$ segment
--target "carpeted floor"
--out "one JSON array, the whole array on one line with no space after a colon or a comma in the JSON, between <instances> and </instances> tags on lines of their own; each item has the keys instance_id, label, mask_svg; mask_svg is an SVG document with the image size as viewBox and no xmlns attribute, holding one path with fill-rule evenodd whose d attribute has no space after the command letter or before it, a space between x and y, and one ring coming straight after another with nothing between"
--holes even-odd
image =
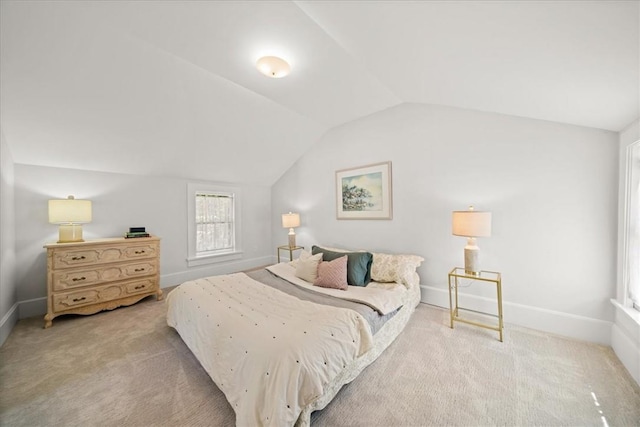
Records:
<instances>
[{"instance_id":1,"label":"carpeted floor","mask_svg":"<svg viewBox=\"0 0 640 427\"><path fill-rule=\"evenodd\" d=\"M504 344L497 341L495 332L460 324L453 330L448 327L448 311L421 303L403 334L352 383L344 387L326 409L313 414L313 426L408 426L439 425L640 426L640 389L616 357L610 348L507 325ZM235 416L223 395L200 366L174 330L165 325L165 303L149 298L136 305L90 316L65 316L55 319L52 328L43 330L41 317L21 320L0 350L0 424L4 426L230 426L235 424Z\"/></svg>"}]
</instances>

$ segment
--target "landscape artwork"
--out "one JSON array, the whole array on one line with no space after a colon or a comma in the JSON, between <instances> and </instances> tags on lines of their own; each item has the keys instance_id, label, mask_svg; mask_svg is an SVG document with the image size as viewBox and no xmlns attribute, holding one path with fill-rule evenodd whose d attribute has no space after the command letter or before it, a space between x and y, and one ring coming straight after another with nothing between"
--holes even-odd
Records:
<instances>
[{"instance_id":1,"label":"landscape artwork","mask_svg":"<svg viewBox=\"0 0 640 427\"><path fill-rule=\"evenodd\" d=\"M391 161L366 166L336 171L336 191L337 219L392 219L391 174Z\"/></svg>"}]
</instances>

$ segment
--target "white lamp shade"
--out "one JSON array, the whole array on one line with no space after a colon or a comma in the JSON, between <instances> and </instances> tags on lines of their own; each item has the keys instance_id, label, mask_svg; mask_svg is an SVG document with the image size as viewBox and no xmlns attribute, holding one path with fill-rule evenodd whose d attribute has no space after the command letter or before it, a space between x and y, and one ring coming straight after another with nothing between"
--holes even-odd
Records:
<instances>
[{"instance_id":1,"label":"white lamp shade","mask_svg":"<svg viewBox=\"0 0 640 427\"><path fill-rule=\"evenodd\" d=\"M75 200L72 195L68 197L70 198L62 200L49 200L48 205L49 222L55 224L78 224L91 222L92 218L92 205L90 200Z\"/></svg>"},{"instance_id":2,"label":"white lamp shade","mask_svg":"<svg viewBox=\"0 0 640 427\"><path fill-rule=\"evenodd\" d=\"M299 227L300 225L300 215L297 213L291 213L291 212L287 214L282 214L282 227L285 228L292 228Z\"/></svg>"},{"instance_id":3,"label":"white lamp shade","mask_svg":"<svg viewBox=\"0 0 640 427\"><path fill-rule=\"evenodd\" d=\"M269 77L275 78L279 78L284 77L289 74L291 68L289 64L284 60L278 57L274 56L266 56L261 58L257 61L256 65L259 71L263 74Z\"/></svg>"},{"instance_id":4,"label":"white lamp shade","mask_svg":"<svg viewBox=\"0 0 640 427\"><path fill-rule=\"evenodd\" d=\"M452 217L452 234L457 236L472 237L487 237L491 236L491 212L485 212L470 210L466 211L454 211Z\"/></svg>"}]
</instances>

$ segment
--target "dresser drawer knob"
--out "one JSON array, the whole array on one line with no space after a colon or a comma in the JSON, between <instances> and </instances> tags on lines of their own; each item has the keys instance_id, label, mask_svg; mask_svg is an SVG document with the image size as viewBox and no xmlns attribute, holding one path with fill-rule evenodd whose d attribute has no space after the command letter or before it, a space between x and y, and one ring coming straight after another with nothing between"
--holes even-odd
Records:
<instances>
[{"instance_id":1,"label":"dresser drawer knob","mask_svg":"<svg viewBox=\"0 0 640 427\"><path fill-rule=\"evenodd\" d=\"M86 297L82 297L80 298L75 298L74 297L73 302L78 302L86 300Z\"/></svg>"},{"instance_id":2,"label":"dresser drawer knob","mask_svg":"<svg viewBox=\"0 0 640 427\"><path fill-rule=\"evenodd\" d=\"M73 257L72 258L73 261L78 260L83 260L87 258L84 256L75 256Z\"/></svg>"},{"instance_id":3,"label":"dresser drawer knob","mask_svg":"<svg viewBox=\"0 0 640 427\"><path fill-rule=\"evenodd\" d=\"M139 268L134 269L134 272L140 272L145 271L145 268Z\"/></svg>"},{"instance_id":4,"label":"dresser drawer knob","mask_svg":"<svg viewBox=\"0 0 640 427\"><path fill-rule=\"evenodd\" d=\"M72 279L74 282L86 280L86 276L85 278L84 276L79 278L74 278Z\"/></svg>"},{"instance_id":5,"label":"dresser drawer knob","mask_svg":"<svg viewBox=\"0 0 640 427\"><path fill-rule=\"evenodd\" d=\"M145 285L137 285L139 286L135 286L134 289L138 290L139 289L143 289L147 286Z\"/></svg>"},{"instance_id":6,"label":"dresser drawer knob","mask_svg":"<svg viewBox=\"0 0 640 427\"><path fill-rule=\"evenodd\" d=\"M143 250L139 250L141 251L136 251L133 253L138 254L143 254L146 252Z\"/></svg>"}]
</instances>

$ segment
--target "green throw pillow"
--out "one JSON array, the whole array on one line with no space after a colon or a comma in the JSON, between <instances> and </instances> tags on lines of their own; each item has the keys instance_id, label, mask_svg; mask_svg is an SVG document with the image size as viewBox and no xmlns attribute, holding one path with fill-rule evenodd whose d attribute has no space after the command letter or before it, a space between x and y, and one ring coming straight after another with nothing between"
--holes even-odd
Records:
<instances>
[{"instance_id":1,"label":"green throw pillow","mask_svg":"<svg viewBox=\"0 0 640 427\"><path fill-rule=\"evenodd\" d=\"M347 281L349 285L356 286L366 286L371 280L371 268L373 259L373 255L368 252L338 252L325 249L314 245L312 248L312 254L315 255L319 253L323 253L323 261L331 261L345 255L346 254L348 258L347 265Z\"/></svg>"}]
</instances>

